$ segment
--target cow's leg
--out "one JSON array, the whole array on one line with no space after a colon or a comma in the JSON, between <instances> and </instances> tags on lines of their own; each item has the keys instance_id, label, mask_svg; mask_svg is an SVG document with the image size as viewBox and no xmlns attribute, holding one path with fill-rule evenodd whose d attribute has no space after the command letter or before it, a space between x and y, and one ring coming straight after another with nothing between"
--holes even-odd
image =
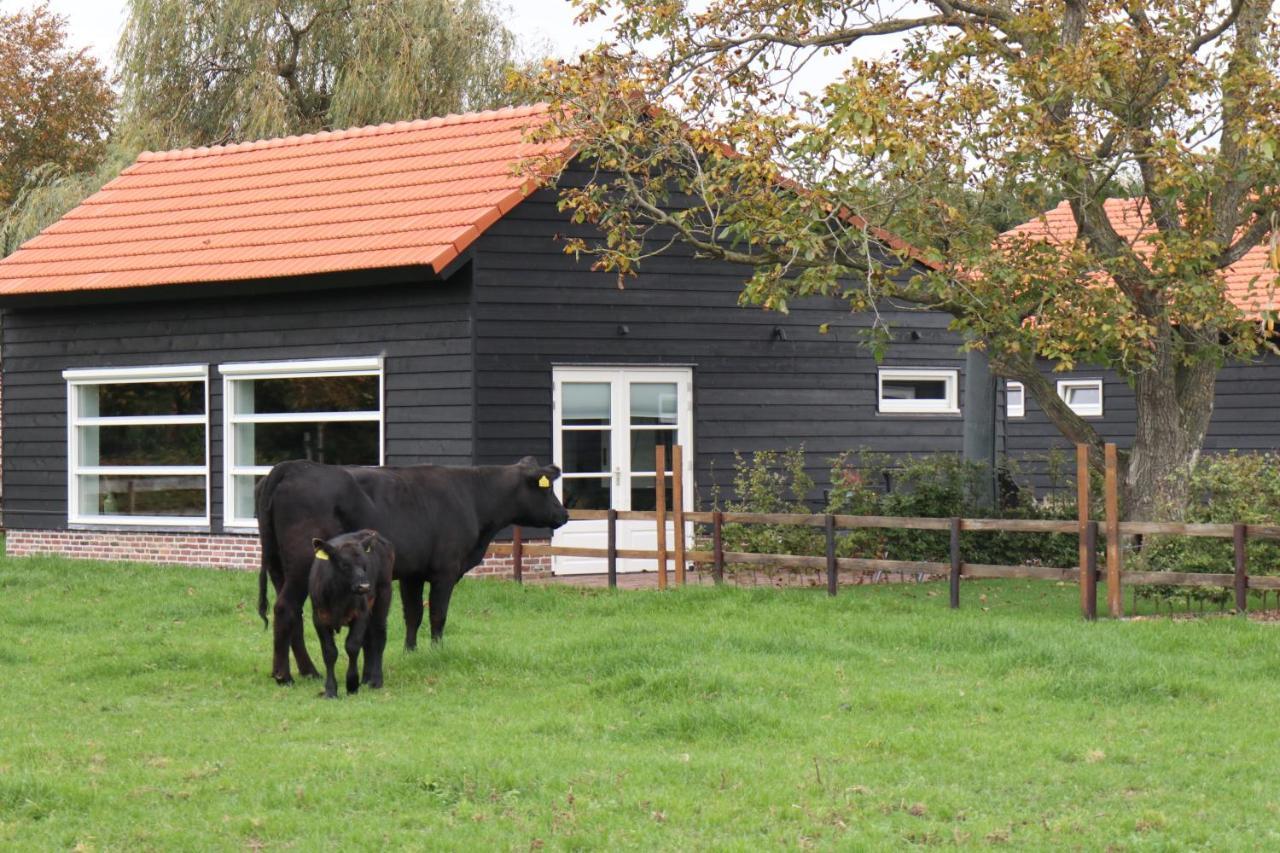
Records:
<instances>
[{"instance_id":1,"label":"cow's leg","mask_svg":"<svg viewBox=\"0 0 1280 853\"><path fill-rule=\"evenodd\" d=\"M429 604L429 613L432 643L437 643L441 640L446 620L450 600L456 580L432 582Z\"/></svg>"},{"instance_id":2,"label":"cow's leg","mask_svg":"<svg viewBox=\"0 0 1280 853\"><path fill-rule=\"evenodd\" d=\"M337 698L337 686L335 674L335 668L338 654L333 629L315 620L314 625L320 642L326 671L323 697L332 699Z\"/></svg>"},{"instance_id":3,"label":"cow's leg","mask_svg":"<svg viewBox=\"0 0 1280 853\"><path fill-rule=\"evenodd\" d=\"M296 634L302 634L302 606L306 596L305 588L300 591L286 580L278 590L273 610L273 621L274 635L272 676L281 686L293 682L289 661L290 646ZM306 657L306 662L310 667L311 661ZM302 667L302 658L298 665Z\"/></svg>"},{"instance_id":4,"label":"cow's leg","mask_svg":"<svg viewBox=\"0 0 1280 853\"><path fill-rule=\"evenodd\" d=\"M364 618L358 619L349 626L345 646L348 657L348 666L346 678L346 687L348 695L358 693L359 685L359 655L363 645L369 621L367 614Z\"/></svg>"},{"instance_id":5,"label":"cow's leg","mask_svg":"<svg viewBox=\"0 0 1280 853\"><path fill-rule=\"evenodd\" d=\"M382 665L387 636L387 620L390 603L390 586L380 590L369 618L369 625L365 638L362 682L375 689L383 686Z\"/></svg>"},{"instance_id":6,"label":"cow's leg","mask_svg":"<svg viewBox=\"0 0 1280 853\"><path fill-rule=\"evenodd\" d=\"M320 674L309 656L306 646L303 625L303 620L301 612L302 603L300 601L297 621L296 619L290 641L300 677L318 678Z\"/></svg>"},{"instance_id":7,"label":"cow's leg","mask_svg":"<svg viewBox=\"0 0 1280 853\"><path fill-rule=\"evenodd\" d=\"M423 602L422 598L425 581L421 579L405 577L400 580L400 590L406 630L404 643L406 651L412 651L416 649L417 641L417 634L422 621L423 611Z\"/></svg>"}]
</instances>

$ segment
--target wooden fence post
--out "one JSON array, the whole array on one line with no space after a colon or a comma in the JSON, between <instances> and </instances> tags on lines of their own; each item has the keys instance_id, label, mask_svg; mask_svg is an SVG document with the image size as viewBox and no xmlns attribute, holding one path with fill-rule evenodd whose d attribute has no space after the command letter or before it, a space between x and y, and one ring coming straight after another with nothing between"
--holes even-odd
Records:
<instances>
[{"instance_id":1,"label":"wooden fence post","mask_svg":"<svg viewBox=\"0 0 1280 853\"><path fill-rule=\"evenodd\" d=\"M1087 620L1094 621L1097 617L1097 557L1098 523L1090 520L1087 525L1086 544L1088 551L1088 557L1081 569L1082 575L1082 589L1086 597L1086 603L1084 615Z\"/></svg>"},{"instance_id":2,"label":"wooden fence post","mask_svg":"<svg viewBox=\"0 0 1280 853\"><path fill-rule=\"evenodd\" d=\"M666 489L665 484L666 451L665 445L659 444L655 448L656 465L655 472L657 539L656 545L658 566L658 587L661 591L668 587L666 548Z\"/></svg>"},{"instance_id":3,"label":"wooden fence post","mask_svg":"<svg viewBox=\"0 0 1280 853\"><path fill-rule=\"evenodd\" d=\"M713 581L718 585L723 583L724 577L723 516L723 512L717 509L713 513Z\"/></svg>"},{"instance_id":4,"label":"wooden fence post","mask_svg":"<svg viewBox=\"0 0 1280 853\"><path fill-rule=\"evenodd\" d=\"M1118 512L1118 473L1117 448L1114 443L1106 443L1104 448L1105 468L1106 570L1108 611L1110 618L1119 618L1123 615L1121 582L1122 558Z\"/></svg>"},{"instance_id":5,"label":"wooden fence post","mask_svg":"<svg viewBox=\"0 0 1280 853\"><path fill-rule=\"evenodd\" d=\"M835 518L833 514L826 514L824 520L826 545L827 577L827 589L829 596L837 596L838 586L838 566L836 558L836 533Z\"/></svg>"},{"instance_id":6,"label":"wooden fence post","mask_svg":"<svg viewBox=\"0 0 1280 853\"><path fill-rule=\"evenodd\" d=\"M960 598L961 553L960 546L961 519L953 516L950 520L950 573L949 577L950 595L950 608L955 609L959 608Z\"/></svg>"},{"instance_id":7,"label":"wooden fence post","mask_svg":"<svg viewBox=\"0 0 1280 853\"><path fill-rule=\"evenodd\" d=\"M512 550L513 572L514 580L518 583L522 583L522 534L520 526L513 526L512 531Z\"/></svg>"},{"instance_id":8,"label":"wooden fence post","mask_svg":"<svg viewBox=\"0 0 1280 853\"><path fill-rule=\"evenodd\" d=\"M951 611L960 606L960 519L951 519Z\"/></svg>"},{"instance_id":9,"label":"wooden fence post","mask_svg":"<svg viewBox=\"0 0 1280 853\"><path fill-rule=\"evenodd\" d=\"M672 493L674 533L675 537L674 551L676 584L683 587L686 583L684 514L683 503L683 447L676 443L672 449Z\"/></svg>"},{"instance_id":10,"label":"wooden fence post","mask_svg":"<svg viewBox=\"0 0 1280 853\"><path fill-rule=\"evenodd\" d=\"M1087 546L1089 511L1090 478L1089 471L1089 447L1084 444L1076 444L1079 553L1080 590L1082 613L1088 618L1090 599L1085 581L1086 566L1092 552Z\"/></svg>"},{"instance_id":11,"label":"wooden fence post","mask_svg":"<svg viewBox=\"0 0 1280 853\"><path fill-rule=\"evenodd\" d=\"M608 584L609 588L617 588L617 509L609 508L607 516L607 562Z\"/></svg>"},{"instance_id":12,"label":"wooden fence post","mask_svg":"<svg viewBox=\"0 0 1280 853\"><path fill-rule=\"evenodd\" d=\"M1233 529L1234 559L1234 586L1236 610L1241 614L1247 611L1247 596L1248 580L1246 572L1247 553L1246 548L1246 526L1242 523L1235 523Z\"/></svg>"}]
</instances>

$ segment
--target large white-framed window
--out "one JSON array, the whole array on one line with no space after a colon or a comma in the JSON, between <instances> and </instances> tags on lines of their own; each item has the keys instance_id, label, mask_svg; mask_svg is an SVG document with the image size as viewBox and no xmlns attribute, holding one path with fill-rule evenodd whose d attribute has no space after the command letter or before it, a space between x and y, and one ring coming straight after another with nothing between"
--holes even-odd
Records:
<instances>
[{"instance_id":1,"label":"large white-framed window","mask_svg":"<svg viewBox=\"0 0 1280 853\"><path fill-rule=\"evenodd\" d=\"M1006 417L1025 417L1025 388L1023 383L1018 381L1006 381Z\"/></svg>"},{"instance_id":2,"label":"large white-framed window","mask_svg":"<svg viewBox=\"0 0 1280 853\"><path fill-rule=\"evenodd\" d=\"M175 365L151 367L67 369L63 373L68 393L68 522L74 525L191 526L207 527L210 519L208 400L208 365Z\"/></svg>"},{"instance_id":3,"label":"large white-framed window","mask_svg":"<svg viewBox=\"0 0 1280 853\"><path fill-rule=\"evenodd\" d=\"M878 411L884 413L957 414L961 411L958 402L958 371L954 369L908 368L895 368L883 367L878 370Z\"/></svg>"},{"instance_id":4,"label":"large white-framed window","mask_svg":"<svg viewBox=\"0 0 1280 853\"><path fill-rule=\"evenodd\" d=\"M224 527L256 529L254 486L276 463L294 458L341 465L381 465L384 458L383 362L381 357L222 364L218 369L223 377L224 434Z\"/></svg>"},{"instance_id":5,"label":"large white-framed window","mask_svg":"<svg viewBox=\"0 0 1280 853\"><path fill-rule=\"evenodd\" d=\"M1101 379L1073 379L1057 381L1058 396L1078 415L1085 417L1103 415L1103 383Z\"/></svg>"}]
</instances>

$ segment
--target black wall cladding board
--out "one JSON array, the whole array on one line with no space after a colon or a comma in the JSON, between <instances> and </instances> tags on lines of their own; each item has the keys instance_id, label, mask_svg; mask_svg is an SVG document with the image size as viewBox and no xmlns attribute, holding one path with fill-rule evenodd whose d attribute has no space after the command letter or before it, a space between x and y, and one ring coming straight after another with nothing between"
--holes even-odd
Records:
<instances>
[{"instance_id":1,"label":"black wall cladding board","mask_svg":"<svg viewBox=\"0 0 1280 853\"><path fill-rule=\"evenodd\" d=\"M693 364L695 469L699 494L708 495L712 468L722 490L732 479L732 454L805 445L815 449L807 467L824 484L830 456L875 442L916 451L960 451L960 418L883 418L874 413L876 364L857 333L872 325L870 316L849 314L846 304L836 299L796 300L787 315L738 305L747 270L717 261L693 259L685 248L643 263L640 276L626 278L620 291L616 275L591 270L591 258L565 255L553 235L593 233L554 208L555 195L540 191L482 234L475 247L475 278L477 462L497 464L527 453L548 458L551 448L550 408L553 364ZM905 330L890 349L892 364L962 368L959 338L946 330L948 318L905 312L888 305L884 313L896 321L909 321L927 340L912 341ZM585 180L585 173L570 170L569 183ZM787 340L774 340L773 328L781 327ZM830 323L828 335L817 332L821 323Z\"/></svg>"},{"instance_id":2,"label":"black wall cladding board","mask_svg":"<svg viewBox=\"0 0 1280 853\"><path fill-rule=\"evenodd\" d=\"M34 308L8 308L4 313L5 446L6 524L58 529L66 525L66 386L60 372L65 368L210 364L210 475L215 531L222 529L222 415L219 364L238 361L272 361L385 355L385 449L388 464L469 464L473 458L469 271L443 283L382 284L307 293Z\"/></svg>"}]
</instances>

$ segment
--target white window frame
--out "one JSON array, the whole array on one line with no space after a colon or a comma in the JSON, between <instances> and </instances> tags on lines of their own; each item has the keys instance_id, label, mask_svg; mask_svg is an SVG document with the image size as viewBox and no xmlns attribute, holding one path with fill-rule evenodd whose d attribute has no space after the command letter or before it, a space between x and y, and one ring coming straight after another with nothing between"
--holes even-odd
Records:
<instances>
[{"instance_id":1,"label":"white window frame","mask_svg":"<svg viewBox=\"0 0 1280 853\"><path fill-rule=\"evenodd\" d=\"M1076 414L1082 417L1102 417L1104 398L1103 391L1103 379L1080 379L1058 380L1057 385L1058 396L1067 403L1067 392L1074 388L1096 388L1098 392L1098 401L1097 405L1077 406L1069 406Z\"/></svg>"},{"instance_id":2,"label":"white window frame","mask_svg":"<svg viewBox=\"0 0 1280 853\"><path fill-rule=\"evenodd\" d=\"M218 366L223 379L223 528L232 530L257 532L257 517L242 518L235 515L234 477L264 475L271 470L271 466L240 466L235 464L235 426L247 423L288 423L321 421L378 422L378 465L385 464L385 383L384 360L382 356L371 357L265 362L228 363ZM318 412L241 415L234 411L234 386L236 382L270 379L316 378L377 375L378 379L378 412Z\"/></svg>"},{"instance_id":3,"label":"white window frame","mask_svg":"<svg viewBox=\"0 0 1280 853\"><path fill-rule=\"evenodd\" d=\"M1025 417L1026 409L1026 392L1024 384L1018 381L1010 380L1006 382L1006 417ZM1019 398L1019 403L1015 406L1010 395L1016 388Z\"/></svg>"},{"instance_id":4,"label":"white window frame","mask_svg":"<svg viewBox=\"0 0 1280 853\"><path fill-rule=\"evenodd\" d=\"M67 489L68 525L78 527L174 527L207 530L210 524L211 492L208 364L118 368L80 368L63 370L62 375L67 384ZM205 434L205 464L201 466L81 466L77 431L81 427L104 426L161 426L202 424ZM81 511L79 481L81 475L154 476L199 476L205 478L205 516L160 516L86 515ZM80 414L79 391L83 386L166 382L200 381L204 388L204 413L200 415L179 415L100 417L87 417Z\"/></svg>"},{"instance_id":5,"label":"white window frame","mask_svg":"<svg viewBox=\"0 0 1280 853\"><path fill-rule=\"evenodd\" d=\"M958 398L959 373L957 369L923 368L898 368L882 367L878 369L877 386L877 411L884 414L960 414ZM884 385L886 378L902 380L924 380L928 381L945 380L946 398L941 400L915 400L885 399L884 394Z\"/></svg>"}]
</instances>

